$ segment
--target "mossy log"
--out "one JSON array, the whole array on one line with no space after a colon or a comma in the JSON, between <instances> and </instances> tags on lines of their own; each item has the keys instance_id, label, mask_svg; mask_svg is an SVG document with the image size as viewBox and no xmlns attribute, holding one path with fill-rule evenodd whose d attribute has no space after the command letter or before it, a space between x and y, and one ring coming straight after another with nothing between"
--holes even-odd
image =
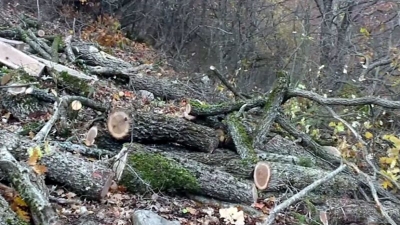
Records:
<instances>
[{"instance_id":1,"label":"mossy log","mask_svg":"<svg viewBox=\"0 0 400 225\"><path fill-rule=\"evenodd\" d=\"M188 100L191 105L191 110L190 114L196 116L213 116L223 114L227 114L232 112L237 111L243 106L246 105L243 110L248 110L255 107L261 107L265 105L268 99L264 98L256 98L258 99L244 100L243 100L235 102L224 102L217 104L211 104L201 103L195 100Z\"/></svg>"},{"instance_id":2,"label":"mossy log","mask_svg":"<svg viewBox=\"0 0 400 225\"><path fill-rule=\"evenodd\" d=\"M40 43L37 42L38 38L37 40L36 36L29 37L29 36L26 31L23 30L20 26L16 26L16 28L21 38L24 42L29 44L31 48L35 50L37 52L44 58L48 60L51 60L52 58L50 54L44 50ZM51 51L51 48L46 45L48 49L49 48ZM32 37L35 39L34 41L32 38Z\"/></svg>"},{"instance_id":3,"label":"mossy log","mask_svg":"<svg viewBox=\"0 0 400 225\"><path fill-rule=\"evenodd\" d=\"M32 214L32 216L36 224L40 224L47 225L53 224L57 221L58 217L51 204L49 200L49 194L43 178L35 173L32 168L28 167L25 163L20 164L10 153L8 150L10 146L5 144L5 140L1 138L3 144L0 148L0 170L4 172L8 181L13 185L21 197L27 204Z\"/></svg>"},{"instance_id":4,"label":"mossy log","mask_svg":"<svg viewBox=\"0 0 400 225\"><path fill-rule=\"evenodd\" d=\"M128 166L125 167L120 183L127 187L129 191L138 192L146 192L150 188L154 190L184 193L201 194L229 202L251 204L254 200L252 194L252 187L251 182L237 178L228 173L207 165L198 162L194 160L173 155L154 148L149 147L136 143L125 145L129 152L127 159ZM140 176L141 180L136 177L136 173ZM131 171L130 168L134 168L135 172Z\"/></svg>"},{"instance_id":5,"label":"mossy log","mask_svg":"<svg viewBox=\"0 0 400 225\"><path fill-rule=\"evenodd\" d=\"M252 139L247 133L246 129L241 122L234 113L231 113L226 119L226 124L227 124L230 135L235 145L235 148L240 157L245 160L250 160L250 162L255 162L257 158L256 155L255 151L252 145Z\"/></svg>"},{"instance_id":6,"label":"mossy log","mask_svg":"<svg viewBox=\"0 0 400 225\"><path fill-rule=\"evenodd\" d=\"M137 112L125 110L130 117L126 122L129 122L129 129L124 130L123 133L116 133L117 128L122 126L119 122L114 125L113 118L117 117L116 115L123 112L119 110L114 112L109 115L108 124L110 135L120 140L131 141L131 137L134 142L147 143L177 143L195 151L207 152L211 152L218 147L219 141L217 134L214 129L193 123L183 118L173 117L165 115L146 112Z\"/></svg>"},{"instance_id":7,"label":"mossy log","mask_svg":"<svg viewBox=\"0 0 400 225\"><path fill-rule=\"evenodd\" d=\"M45 146L40 146L42 150L43 155L37 163L44 166L47 168L46 178L61 184L66 188L88 199L99 200L105 196L111 184L114 174L107 166L96 162L91 162L68 152L62 152L58 150L56 146L49 146L49 153L44 153ZM18 135L4 130L0 130L0 139L2 143L13 156L19 160L26 160L28 157L27 152L29 148L32 148L38 146L34 142Z\"/></svg>"},{"instance_id":8,"label":"mossy log","mask_svg":"<svg viewBox=\"0 0 400 225\"><path fill-rule=\"evenodd\" d=\"M264 114L263 118L260 122L258 127L258 131L253 141L253 147L256 148L263 146L264 143L267 138L267 135L270 131L270 129L275 121L276 116L278 115L278 111L280 107L283 102L285 95L289 87L289 79L288 75L284 72L279 72L277 79L274 84L272 91L268 96L268 100L264 107Z\"/></svg>"},{"instance_id":9,"label":"mossy log","mask_svg":"<svg viewBox=\"0 0 400 225\"><path fill-rule=\"evenodd\" d=\"M27 225L29 224L25 222L20 219L19 218L17 214L13 211L11 209L7 201L0 195L0 214L1 216L0 221L0 225Z\"/></svg>"},{"instance_id":10,"label":"mossy log","mask_svg":"<svg viewBox=\"0 0 400 225\"><path fill-rule=\"evenodd\" d=\"M277 157L276 155L271 155L268 153L261 153L256 155L258 156L258 161L263 161L268 163L271 169L271 173L272 175L268 187L263 193L267 195L270 192L274 194L279 192L283 193L290 187L300 190L311 184L311 183L320 178L327 175L330 171L319 169L306 167L288 162L278 162L279 159L286 156ZM177 160L178 159L186 159L193 160L219 170L227 172L239 178L243 179L252 180L253 178L252 174L256 163L251 163L241 160L238 155L230 151L219 149L215 150L211 155L198 152L192 152L179 148L171 146L157 146L154 148L150 148L154 151L160 151L163 156ZM352 193L353 191L357 191L357 181L349 175L341 174L313 191L317 194L322 194L326 196L341 196L347 193Z\"/></svg>"}]
</instances>

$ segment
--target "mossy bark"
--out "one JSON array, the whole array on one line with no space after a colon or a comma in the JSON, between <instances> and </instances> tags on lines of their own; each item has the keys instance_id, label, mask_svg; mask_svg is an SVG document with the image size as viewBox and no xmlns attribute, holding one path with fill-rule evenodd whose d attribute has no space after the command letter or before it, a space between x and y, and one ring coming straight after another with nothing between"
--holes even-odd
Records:
<instances>
[{"instance_id":1,"label":"mossy bark","mask_svg":"<svg viewBox=\"0 0 400 225\"><path fill-rule=\"evenodd\" d=\"M128 166L126 166L120 183L126 186L130 190L134 192L142 192L151 188L157 191L172 191L182 193L202 194L208 196L230 202L245 203L249 204L253 202L251 188L251 182L237 178L228 173L215 168L193 160L139 144L135 143L125 145L130 152L128 158ZM128 168L132 167L141 179L137 178L134 172Z\"/></svg>"},{"instance_id":2,"label":"mossy bark","mask_svg":"<svg viewBox=\"0 0 400 225\"><path fill-rule=\"evenodd\" d=\"M0 99L2 106L16 118L20 121L29 121L34 120L40 116L45 114L49 112L52 108L52 104L48 102L40 101L36 98L27 94L23 93L16 95L11 94L5 90L0 90L1 95Z\"/></svg>"},{"instance_id":3,"label":"mossy bark","mask_svg":"<svg viewBox=\"0 0 400 225\"><path fill-rule=\"evenodd\" d=\"M189 100L190 105L191 103L192 109L190 113L190 114L196 116L211 116L223 114L227 114L238 110L244 105L247 104L247 105L244 110L249 109L256 107L260 107L264 106L267 101L267 99L263 98L259 98L257 99L248 100L244 101L245 100L234 102L225 102L217 104L213 104L201 103L195 100Z\"/></svg>"},{"instance_id":4,"label":"mossy bark","mask_svg":"<svg viewBox=\"0 0 400 225\"><path fill-rule=\"evenodd\" d=\"M278 115L278 111L280 107L283 102L285 95L289 87L289 79L288 75L284 72L279 72L271 93L268 96L268 100L264 107L264 117L260 123L258 129L258 131L254 139L253 144L253 148L262 148L263 145L267 137L268 132L270 132L270 129L275 120L276 116Z\"/></svg>"},{"instance_id":5,"label":"mossy bark","mask_svg":"<svg viewBox=\"0 0 400 225\"><path fill-rule=\"evenodd\" d=\"M257 157L252 143L253 141L251 137L247 134L247 131L239 119L240 118L237 118L235 114L230 114L226 119L226 124L227 124L230 135L235 145L236 150L237 152L243 160L248 160L253 163L257 161Z\"/></svg>"},{"instance_id":6,"label":"mossy bark","mask_svg":"<svg viewBox=\"0 0 400 225\"><path fill-rule=\"evenodd\" d=\"M52 224L57 221L58 217L49 201L49 194L43 178L41 175L37 175L27 164L23 163L20 164L9 152L10 147L15 147L6 144L3 136L1 139L3 142L0 148L0 170L3 171L7 179L13 186L28 206L30 210L35 223L39 224L48 225Z\"/></svg>"},{"instance_id":7,"label":"mossy bark","mask_svg":"<svg viewBox=\"0 0 400 225\"><path fill-rule=\"evenodd\" d=\"M287 161L283 162L278 160L284 156L269 155L264 153L261 153L256 155L258 157L257 161L264 161L270 166L272 176L267 189L263 192L266 194L274 194L283 195L289 186L296 189L301 190L315 181L327 175L330 171L321 169L304 167ZM227 172L235 177L252 181L253 179L252 173L256 163L250 163L247 161L241 159L235 154L229 151L218 149L211 155L198 152L193 152L185 151L180 148L169 146L158 146L155 148L163 152L162 154L171 158L186 159L195 161L213 168L218 168L218 170ZM349 175L341 174L313 191L314 194L321 194L330 197L335 196L337 197L357 190L357 181Z\"/></svg>"},{"instance_id":8,"label":"mossy bark","mask_svg":"<svg viewBox=\"0 0 400 225\"><path fill-rule=\"evenodd\" d=\"M43 155L37 163L44 166L47 168L46 178L61 184L66 188L88 199L100 200L107 192L113 178L115 174L108 167L98 162L91 162L71 153L59 151L57 146L49 146L50 153L46 153L44 146L40 145ZM0 130L0 140L2 140L2 145L7 147L7 149L13 156L19 160L27 160L27 153L28 149L38 146L35 142L32 141L10 132L4 130Z\"/></svg>"},{"instance_id":9,"label":"mossy bark","mask_svg":"<svg viewBox=\"0 0 400 225\"><path fill-rule=\"evenodd\" d=\"M59 73L54 71L55 74L57 74L57 86L58 86L65 89L70 92L76 95L85 96L87 96L94 91L94 87L93 87L89 85L87 80L77 78L77 77L69 75L67 72L63 72Z\"/></svg>"}]
</instances>

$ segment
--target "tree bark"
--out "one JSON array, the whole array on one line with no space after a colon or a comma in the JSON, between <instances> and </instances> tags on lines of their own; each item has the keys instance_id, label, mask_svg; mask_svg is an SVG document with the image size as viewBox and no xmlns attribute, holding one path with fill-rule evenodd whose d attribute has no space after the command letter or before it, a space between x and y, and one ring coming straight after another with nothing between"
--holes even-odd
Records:
<instances>
[{"instance_id":1,"label":"tree bark","mask_svg":"<svg viewBox=\"0 0 400 225\"><path fill-rule=\"evenodd\" d=\"M33 172L33 170L26 165L20 165L13 156L9 153L8 148L11 146L3 144L0 148L0 169L4 172L6 176L8 181L15 187L19 194L29 207L32 214L33 219L36 224L50 225L55 223L57 221L58 217L56 213L53 209L49 201L48 196L48 191L43 178Z\"/></svg>"},{"instance_id":2,"label":"tree bark","mask_svg":"<svg viewBox=\"0 0 400 225\"><path fill-rule=\"evenodd\" d=\"M29 225L25 222L21 221L22 220L18 218L17 214L13 211L11 209L7 201L0 195L0 213L1 217L0 221L0 225Z\"/></svg>"},{"instance_id":3,"label":"tree bark","mask_svg":"<svg viewBox=\"0 0 400 225\"><path fill-rule=\"evenodd\" d=\"M144 112L135 112L131 111L127 113L132 116L130 127L132 129L120 140L131 141L131 136L133 141L136 141L142 143L176 143L187 147L196 151L207 152L211 152L218 147L219 141L216 132L211 128L193 123L182 118L172 117L164 115Z\"/></svg>"},{"instance_id":4,"label":"tree bark","mask_svg":"<svg viewBox=\"0 0 400 225\"><path fill-rule=\"evenodd\" d=\"M48 171L45 176L53 181L61 184L68 189L88 199L100 200L102 198L106 195L111 184L114 174L111 169L101 163L91 162L70 153L61 152L55 147L49 145L50 151L49 153L45 153L38 163L46 167ZM15 157L20 160L27 160L27 150L32 147L36 147L37 144L16 134L4 130L0 130L0 140L3 140L1 144L3 146ZM41 145L42 152L44 152L45 147Z\"/></svg>"},{"instance_id":5,"label":"tree bark","mask_svg":"<svg viewBox=\"0 0 400 225\"><path fill-rule=\"evenodd\" d=\"M269 95L268 100L264 107L264 115L262 120L259 124L257 133L254 138L253 143L252 142L254 148L260 148L264 143L267 138L267 135L270 131L270 129L274 122L278 114L280 107L284 100L284 97L288 89L289 85L289 76L283 71L279 72L271 93Z\"/></svg>"},{"instance_id":6,"label":"tree bark","mask_svg":"<svg viewBox=\"0 0 400 225\"><path fill-rule=\"evenodd\" d=\"M148 190L148 188L164 191L175 191L206 195L215 198L230 202L238 202L250 204L254 201L252 194L252 186L249 181L238 179L228 173L215 168L184 157L176 156L167 152L164 152L157 149L135 143L125 146L130 152L128 158L128 167L125 167L120 184L124 185L130 190L136 192L143 192ZM133 175L132 171L128 170L131 166L142 179L139 179Z\"/></svg>"},{"instance_id":7,"label":"tree bark","mask_svg":"<svg viewBox=\"0 0 400 225\"><path fill-rule=\"evenodd\" d=\"M259 161L263 161L269 164L272 175L268 187L264 192L279 193L279 192L284 193L289 186L296 189L300 190L307 186L314 181L327 175L330 172L322 169L306 167L289 162L283 163L277 160L285 156L278 157L274 155L270 155L263 153L259 153L257 156ZM238 155L231 152L218 149L212 154L210 155L198 152L185 151L181 149L173 147L161 146L156 146L153 151L158 152L164 156L175 160L182 159L188 159L193 160L219 170L227 172L239 178L243 179L252 180L253 178L252 174L256 163L243 162ZM336 177L325 184L321 185L319 189L314 191L317 194L322 194L325 196L340 196L357 191L358 183L354 178L346 174L341 174Z\"/></svg>"}]
</instances>

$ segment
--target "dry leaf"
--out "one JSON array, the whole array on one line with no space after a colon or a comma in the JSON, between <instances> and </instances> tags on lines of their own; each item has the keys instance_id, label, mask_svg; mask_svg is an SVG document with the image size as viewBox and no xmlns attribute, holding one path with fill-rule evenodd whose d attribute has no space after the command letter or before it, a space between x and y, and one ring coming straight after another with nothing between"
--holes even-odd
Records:
<instances>
[{"instance_id":1,"label":"dry leaf","mask_svg":"<svg viewBox=\"0 0 400 225\"><path fill-rule=\"evenodd\" d=\"M46 169L48 168L43 165L35 165L34 164L33 169L38 175L41 175L47 172L48 170Z\"/></svg>"},{"instance_id":2,"label":"dry leaf","mask_svg":"<svg viewBox=\"0 0 400 225\"><path fill-rule=\"evenodd\" d=\"M237 211L239 210L235 207L230 207L232 208L225 209L223 208L219 209L220 217L223 218L224 218L225 222L228 222L234 225L245 225L244 220L244 215L243 211Z\"/></svg>"}]
</instances>

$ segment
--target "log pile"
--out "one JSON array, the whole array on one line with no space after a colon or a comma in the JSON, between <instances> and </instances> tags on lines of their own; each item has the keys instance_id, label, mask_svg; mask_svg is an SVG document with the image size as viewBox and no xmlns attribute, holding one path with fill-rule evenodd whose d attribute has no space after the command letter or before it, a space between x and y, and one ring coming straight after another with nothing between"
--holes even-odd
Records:
<instances>
[{"instance_id":1,"label":"log pile","mask_svg":"<svg viewBox=\"0 0 400 225\"><path fill-rule=\"evenodd\" d=\"M134 193L145 193L150 190L203 196L237 204L251 205L262 199L277 198L284 202L273 211L264 224L268 224L279 211L304 198L321 208L331 207L326 212L329 218L338 223L378 221L390 224L391 219L399 223L400 213L400 201L396 195L385 190L374 180L355 171L355 166L328 151L306 134L298 131L282 113L282 106L288 99L300 96L327 105L358 105L372 103L387 107L400 108L400 102L381 100L374 97L348 100L340 99L327 99L314 93L289 89L288 76L282 71L268 96L253 98L235 91L241 100L221 99L215 104L206 97L212 90L205 90L203 94L194 91L196 87L188 87L166 78L160 79L150 75L144 75L143 70L151 70L152 65L135 65L113 56L90 44L67 37L64 51L69 59L79 58L79 62L87 65L89 75L78 72L58 72L50 68L47 62L46 72L54 78L54 88L64 88L64 95L56 95L43 87L43 82L36 78L22 80L27 74L22 71L15 72L13 78L26 85L26 90L16 94L10 92L12 87L1 89L1 106L20 122L30 124L34 121L43 121L41 115L47 115L46 121L29 130L35 136L31 138L15 132L0 129L0 171L28 204L35 219L35 224L56 224L57 217L49 203L48 194L43 178L60 184L84 198L99 201L106 195L113 180L125 186ZM161 99L186 102L171 109L156 106L155 100L136 98L129 99L128 104L119 104L100 93L110 87L98 81L116 76L113 86L135 90L147 90ZM30 45L40 57L57 64L59 57L50 57L60 50L46 47L46 43L24 35L24 31L20 26L17 30L22 40ZM37 146L48 151L37 162L48 169L45 175L36 175L30 165L25 163L31 159L27 152ZM372 206L381 202L375 198L375 203L365 200L361 190L367 189L387 199L380 207L382 214ZM81 121L79 131L84 131L95 125L85 141L73 139L72 130L76 128L77 121ZM298 144L272 132L275 123L288 134L300 140ZM12 220L18 220L0 196L0 212ZM260 106L261 116L253 116L253 121L249 124L245 114ZM348 202L357 202L357 213L341 213L340 208L346 212L351 212L352 204L341 204L341 198L348 198ZM70 152L100 159L94 162ZM90 114L100 118L89 122L84 118ZM73 101L79 101L83 107L75 108L70 106ZM64 141L56 141L54 133L58 136L65 135ZM99 158L106 155L112 159L104 161ZM218 116L224 120L212 120L213 116ZM49 143L44 141L50 137L55 139ZM32 79L39 83L31 86ZM230 149L219 149L219 145ZM213 68L214 74L219 72Z\"/></svg>"}]
</instances>

